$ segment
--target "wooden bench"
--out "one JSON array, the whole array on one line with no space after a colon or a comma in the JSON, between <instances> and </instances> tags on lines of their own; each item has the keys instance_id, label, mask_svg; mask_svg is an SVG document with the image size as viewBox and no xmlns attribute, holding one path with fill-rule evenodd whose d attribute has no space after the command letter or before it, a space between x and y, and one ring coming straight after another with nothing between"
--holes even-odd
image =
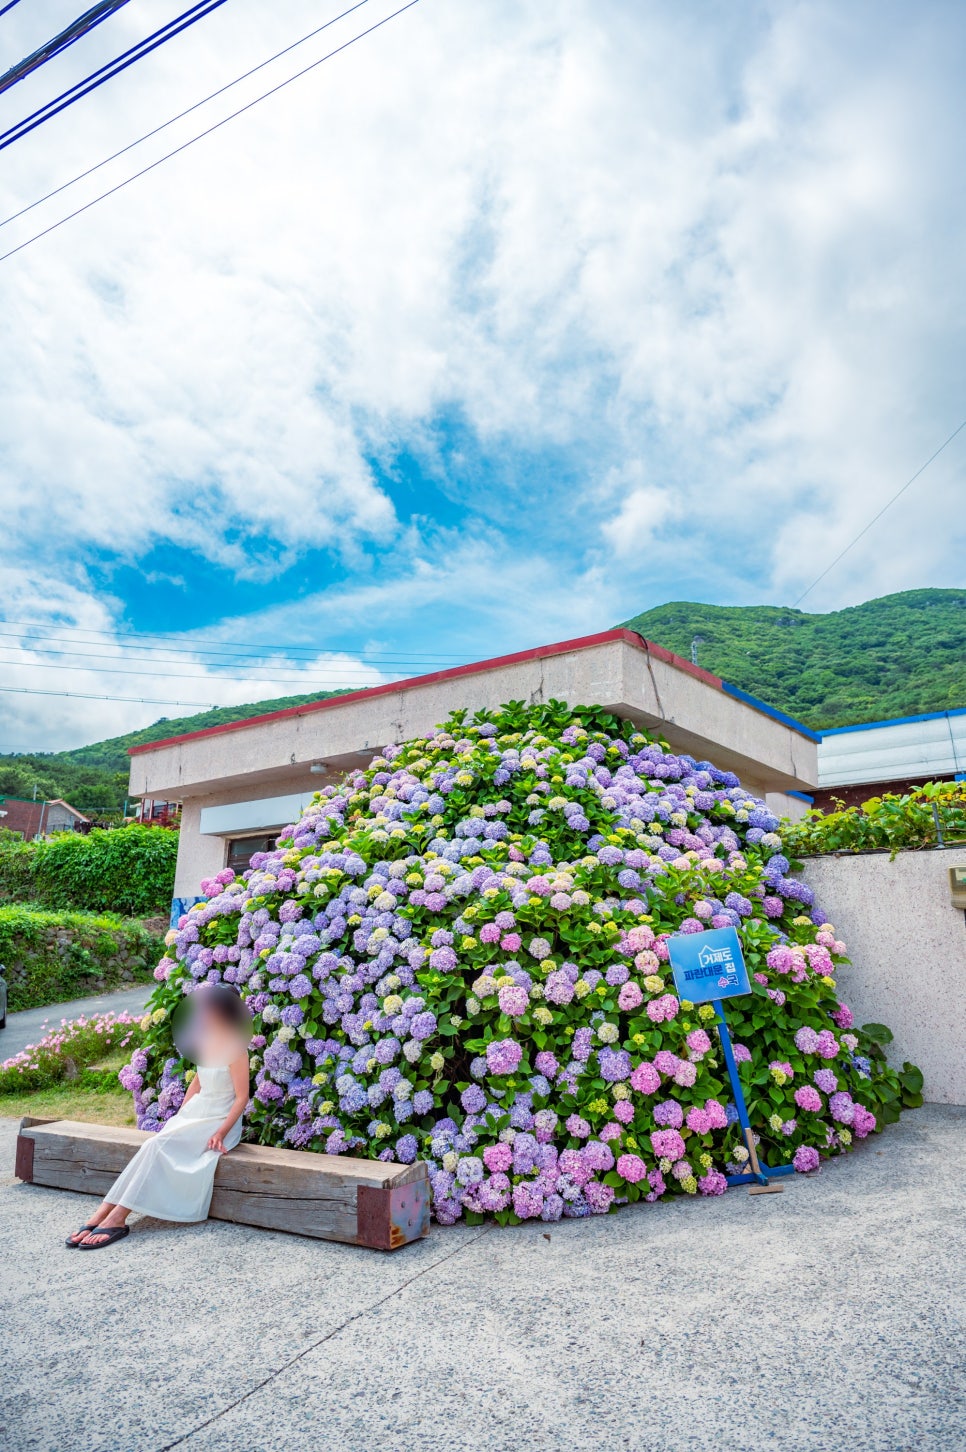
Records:
<instances>
[{"instance_id":1,"label":"wooden bench","mask_svg":"<svg viewBox=\"0 0 966 1452\"><path fill-rule=\"evenodd\" d=\"M219 1160L209 1214L211 1218L392 1251L429 1233L430 1189L424 1162L410 1165L242 1144ZM16 1147L15 1176L26 1183L103 1196L150 1133L68 1120L41 1120L27 1117L22 1120Z\"/></svg>"}]
</instances>

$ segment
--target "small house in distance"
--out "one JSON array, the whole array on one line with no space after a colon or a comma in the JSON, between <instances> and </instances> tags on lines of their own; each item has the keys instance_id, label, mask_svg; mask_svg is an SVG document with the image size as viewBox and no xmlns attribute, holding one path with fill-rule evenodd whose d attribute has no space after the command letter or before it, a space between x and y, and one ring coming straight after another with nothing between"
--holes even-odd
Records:
<instances>
[{"instance_id":1,"label":"small house in distance","mask_svg":"<svg viewBox=\"0 0 966 1452\"><path fill-rule=\"evenodd\" d=\"M62 799L43 801L8 797L0 797L0 827L16 833L28 841L67 831L88 831L91 824L88 818Z\"/></svg>"}]
</instances>

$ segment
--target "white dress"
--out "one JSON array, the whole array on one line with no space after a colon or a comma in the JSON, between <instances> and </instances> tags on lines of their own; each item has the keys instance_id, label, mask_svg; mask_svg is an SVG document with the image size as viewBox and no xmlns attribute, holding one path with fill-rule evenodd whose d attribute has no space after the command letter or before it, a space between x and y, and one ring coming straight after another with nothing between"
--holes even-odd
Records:
<instances>
[{"instance_id":1,"label":"white dress","mask_svg":"<svg viewBox=\"0 0 966 1452\"><path fill-rule=\"evenodd\" d=\"M236 1098L229 1066L198 1066L201 1089L181 1109L144 1143L104 1197L106 1202L123 1206L129 1210L168 1221L195 1222L207 1219L220 1152L206 1148L209 1137L220 1128ZM224 1138L226 1152L238 1144L242 1133L241 1117Z\"/></svg>"}]
</instances>

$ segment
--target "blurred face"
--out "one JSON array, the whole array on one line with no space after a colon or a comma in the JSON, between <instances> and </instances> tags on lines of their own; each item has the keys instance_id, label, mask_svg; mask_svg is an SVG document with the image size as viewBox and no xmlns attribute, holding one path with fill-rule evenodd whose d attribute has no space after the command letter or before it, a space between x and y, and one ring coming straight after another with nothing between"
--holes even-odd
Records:
<instances>
[{"instance_id":1,"label":"blurred face","mask_svg":"<svg viewBox=\"0 0 966 1452\"><path fill-rule=\"evenodd\" d=\"M201 990L190 996L180 1008L174 1030L175 1043L182 1057L196 1064L229 1063L247 1049L250 1036L250 1024L247 1014L241 1026L230 1022L225 1012Z\"/></svg>"}]
</instances>

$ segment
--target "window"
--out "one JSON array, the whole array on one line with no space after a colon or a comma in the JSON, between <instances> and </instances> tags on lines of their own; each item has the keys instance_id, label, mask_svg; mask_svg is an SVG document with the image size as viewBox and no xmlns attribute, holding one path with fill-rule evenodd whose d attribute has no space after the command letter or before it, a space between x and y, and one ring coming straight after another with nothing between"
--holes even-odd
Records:
<instances>
[{"instance_id":1,"label":"window","mask_svg":"<svg viewBox=\"0 0 966 1452\"><path fill-rule=\"evenodd\" d=\"M251 858L255 853L272 851L276 844L276 835L246 837L230 840L228 844L227 866L240 875L249 867Z\"/></svg>"}]
</instances>

